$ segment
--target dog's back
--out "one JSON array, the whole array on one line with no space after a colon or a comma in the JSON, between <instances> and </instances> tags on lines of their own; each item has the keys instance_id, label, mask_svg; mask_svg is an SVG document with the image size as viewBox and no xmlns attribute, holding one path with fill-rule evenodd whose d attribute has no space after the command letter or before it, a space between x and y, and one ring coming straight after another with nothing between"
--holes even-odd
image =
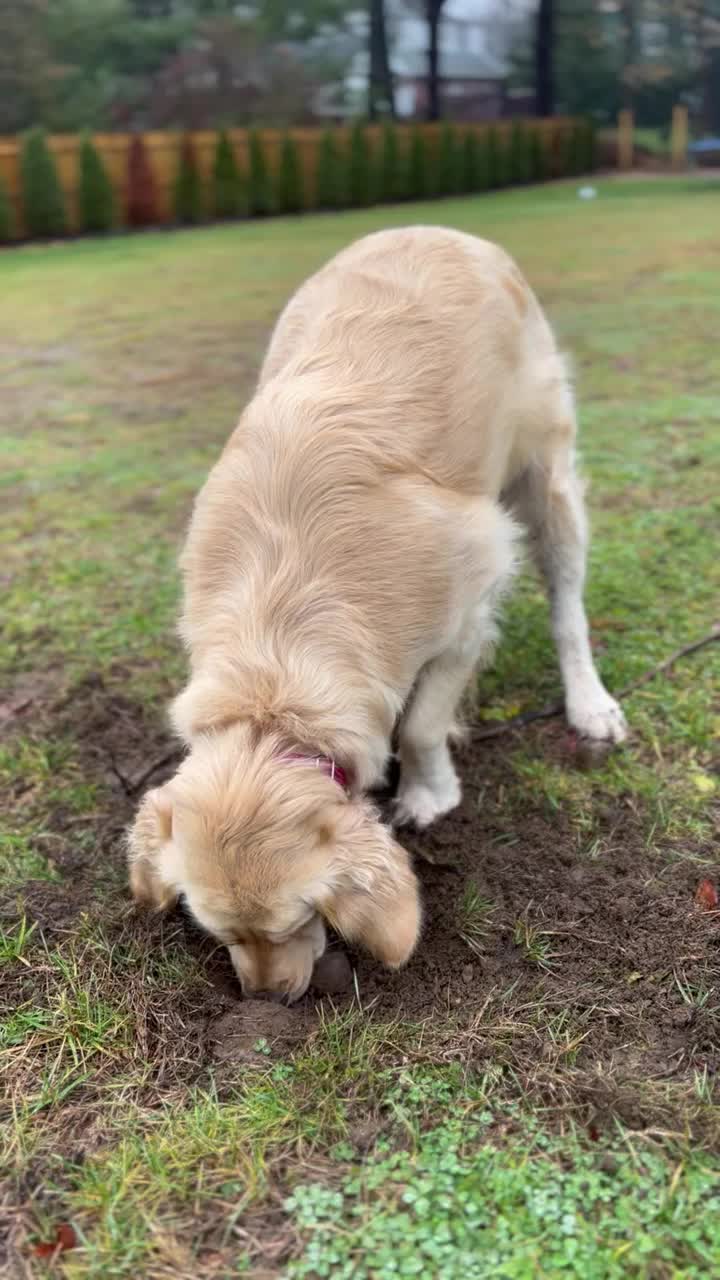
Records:
<instances>
[{"instance_id":1,"label":"dog's back","mask_svg":"<svg viewBox=\"0 0 720 1280\"><path fill-rule=\"evenodd\" d=\"M279 319L260 376L259 391L271 394L273 380L327 378L339 400L345 395L348 426L359 416L368 447L371 442L403 468L423 470L438 484L468 494L496 497L526 463L529 450L550 424L531 420L544 386L565 380L565 369L538 303L511 258L498 246L463 233L439 227L412 227L376 233L354 243L308 280L293 297Z\"/></svg>"}]
</instances>

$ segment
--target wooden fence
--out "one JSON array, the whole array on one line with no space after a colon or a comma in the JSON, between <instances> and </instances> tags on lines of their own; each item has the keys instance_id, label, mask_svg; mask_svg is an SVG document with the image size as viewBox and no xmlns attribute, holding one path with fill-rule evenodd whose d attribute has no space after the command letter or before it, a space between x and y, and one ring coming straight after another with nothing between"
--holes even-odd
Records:
<instances>
[{"instance_id":1,"label":"wooden fence","mask_svg":"<svg viewBox=\"0 0 720 1280\"><path fill-rule=\"evenodd\" d=\"M183 135L175 132L149 132L142 135L156 185L158 222L169 225L175 220L174 190ZM68 223L71 230L79 229L78 198L80 137L76 135L52 135L46 140L56 165L66 204ZM128 154L133 134L93 134L93 141L101 157L114 191L118 225L124 225L127 199ZM568 118L519 121L526 130L538 131L543 146L547 177L563 175L562 152L564 140L576 122ZM18 228L23 229L22 191L20 169L21 140L0 137L0 178L14 207ZM314 203L321 129L302 128L290 131L299 152L304 202L309 209ZM214 130L189 133L204 189L210 190L218 135ZM419 126L397 125L400 158L404 156L413 127L421 129L430 155L437 151L442 125L426 124ZM271 180L277 175L284 132L268 129L259 131ZM493 128L502 146L507 144L515 121L503 120L491 124L457 124L458 139L472 129L483 139ZM229 129L228 133L241 173L248 172L249 132L244 129ZM382 131L381 126L367 126L366 134L372 155L378 156ZM350 129L339 127L333 131L340 147L347 146Z\"/></svg>"}]
</instances>

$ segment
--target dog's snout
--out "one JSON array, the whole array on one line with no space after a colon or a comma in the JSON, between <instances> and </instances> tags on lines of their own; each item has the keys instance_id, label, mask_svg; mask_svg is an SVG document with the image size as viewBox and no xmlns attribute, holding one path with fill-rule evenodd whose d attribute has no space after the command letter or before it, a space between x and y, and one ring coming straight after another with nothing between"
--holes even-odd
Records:
<instances>
[{"instance_id":1,"label":"dog's snout","mask_svg":"<svg viewBox=\"0 0 720 1280\"><path fill-rule=\"evenodd\" d=\"M287 1004L289 1000L288 993L280 991L264 990L256 990L258 991L246 992L247 996L254 999L280 1004Z\"/></svg>"}]
</instances>

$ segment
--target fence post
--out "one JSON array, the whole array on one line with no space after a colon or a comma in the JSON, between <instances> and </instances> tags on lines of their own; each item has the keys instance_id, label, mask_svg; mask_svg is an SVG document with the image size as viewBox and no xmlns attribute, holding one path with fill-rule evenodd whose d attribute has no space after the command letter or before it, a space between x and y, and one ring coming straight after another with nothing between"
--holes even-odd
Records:
<instances>
[{"instance_id":1,"label":"fence post","mask_svg":"<svg viewBox=\"0 0 720 1280\"><path fill-rule=\"evenodd\" d=\"M634 115L632 110L624 109L619 112L618 123L618 167L624 171L632 169L634 156Z\"/></svg>"},{"instance_id":2,"label":"fence post","mask_svg":"<svg viewBox=\"0 0 720 1280\"><path fill-rule=\"evenodd\" d=\"M673 107L672 116L671 139L671 161L673 170L682 170L686 168L687 164L688 132L688 109L686 105L677 104Z\"/></svg>"}]
</instances>

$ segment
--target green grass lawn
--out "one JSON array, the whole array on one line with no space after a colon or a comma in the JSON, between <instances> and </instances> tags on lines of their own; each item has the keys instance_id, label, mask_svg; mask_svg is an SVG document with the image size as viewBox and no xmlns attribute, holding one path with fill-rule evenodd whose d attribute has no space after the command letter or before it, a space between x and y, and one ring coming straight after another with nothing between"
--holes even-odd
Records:
<instances>
[{"instance_id":1,"label":"green grass lawn","mask_svg":"<svg viewBox=\"0 0 720 1280\"><path fill-rule=\"evenodd\" d=\"M498 240L518 258L575 361L593 530L588 603L598 664L611 690L623 688L678 647L706 634L719 618L720 309L719 198L712 182L600 182L594 202L564 184L476 199L11 250L0 255L0 576L4 598L0 647L0 1054L4 1091L0 1262L11 1276L121 1277L336 1276L673 1278L720 1274L720 1127L715 1073L720 1063L720 918L694 904L695 885L720 879L717 847L720 644L691 655L626 698L633 740L597 773L573 769L555 724L511 735L482 755L476 818L509 882L459 886L454 958L466 953L471 995L456 999L453 968L417 1014L360 979L355 997L287 1014L275 1030L246 1022L218 953L181 919L137 920L126 891L121 838L146 768L170 750L163 709L183 674L174 628L178 589L175 560L193 497L249 395L271 323L294 285L351 238L382 226L439 221ZM527 574L508 608L500 654L479 682L477 715L492 723L558 696L558 680L541 590ZM518 844L557 842L568 886L587 876L607 895L581 924L551 918L539 859L536 889L510 885ZM613 895L627 907L609 923ZM583 935L596 950L580 964Z\"/></svg>"}]
</instances>

